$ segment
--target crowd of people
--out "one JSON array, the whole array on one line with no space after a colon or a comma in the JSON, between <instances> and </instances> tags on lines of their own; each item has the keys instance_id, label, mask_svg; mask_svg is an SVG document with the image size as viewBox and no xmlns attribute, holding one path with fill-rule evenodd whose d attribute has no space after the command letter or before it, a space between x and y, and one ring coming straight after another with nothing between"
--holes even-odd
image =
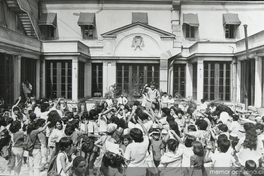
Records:
<instances>
[{"instance_id":1,"label":"crowd of people","mask_svg":"<svg viewBox=\"0 0 264 176\"><path fill-rule=\"evenodd\" d=\"M59 98L53 100L45 99L37 100L33 97L27 97L27 101L22 101L20 97L10 109L4 107L0 119L0 143L1 157L6 159L6 166L2 173L20 175L22 165L26 164L30 176L39 176L41 171L45 171L48 175L73 176L89 176L93 175L102 176L119 176L123 175L130 176L173 176L188 176L227 175L247 176L264 175L264 118L256 115L253 119L234 111L223 103L206 102L202 99L200 103L188 102L175 102L174 98L166 93L160 93L153 84L145 86L142 92L143 100L132 102L122 94L119 98L109 97L88 110L85 102L78 104L78 108L69 108L65 99Z\"/></svg>"}]
</instances>

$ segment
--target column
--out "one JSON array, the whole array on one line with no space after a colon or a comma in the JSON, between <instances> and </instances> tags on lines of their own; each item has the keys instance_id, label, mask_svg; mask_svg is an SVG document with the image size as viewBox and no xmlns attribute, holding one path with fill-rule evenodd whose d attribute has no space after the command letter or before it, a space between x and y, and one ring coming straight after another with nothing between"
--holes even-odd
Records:
<instances>
[{"instance_id":1,"label":"column","mask_svg":"<svg viewBox=\"0 0 264 176\"><path fill-rule=\"evenodd\" d=\"M84 87L84 97L88 96L91 97L92 95L92 63L90 62L86 63L85 64L85 76L84 74L85 78L84 83L85 84Z\"/></svg>"},{"instance_id":2,"label":"column","mask_svg":"<svg viewBox=\"0 0 264 176\"><path fill-rule=\"evenodd\" d=\"M161 57L160 62L160 91L164 92L168 92L168 59L162 59Z\"/></svg>"},{"instance_id":3,"label":"column","mask_svg":"<svg viewBox=\"0 0 264 176\"><path fill-rule=\"evenodd\" d=\"M78 58L73 58L72 63L72 100L77 101L78 99Z\"/></svg>"},{"instance_id":4,"label":"column","mask_svg":"<svg viewBox=\"0 0 264 176\"><path fill-rule=\"evenodd\" d=\"M104 97L105 93L107 93L111 85L117 84L116 83L116 61L104 61L103 64L103 95Z\"/></svg>"},{"instance_id":5,"label":"column","mask_svg":"<svg viewBox=\"0 0 264 176\"><path fill-rule=\"evenodd\" d=\"M188 97L192 97L193 95L193 88L192 73L192 65L191 63L187 63L186 66L186 83L185 81L186 87L186 98Z\"/></svg>"},{"instance_id":6,"label":"column","mask_svg":"<svg viewBox=\"0 0 264 176\"><path fill-rule=\"evenodd\" d=\"M237 98L237 85L238 87L237 82L237 60L238 59L234 58L231 64L231 102L234 102L236 104L238 103Z\"/></svg>"},{"instance_id":7,"label":"column","mask_svg":"<svg viewBox=\"0 0 264 176\"><path fill-rule=\"evenodd\" d=\"M173 69L173 65L171 65L169 69L168 85L169 86L168 89L168 94L173 95L174 97L173 92L173 75L174 77Z\"/></svg>"},{"instance_id":8,"label":"column","mask_svg":"<svg viewBox=\"0 0 264 176\"><path fill-rule=\"evenodd\" d=\"M46 64L44 56L42 59L41 57L41 63L40 65L41 69L41 73L40 73L42 78L41 81L41 97L46 97L46 85L45 87L46 79L46 68L45 70Z\"/></svg>"},{"instance_id":9,"label":"column","mask_svg":"<svg viewBox=\"0 0 264 176\"><path fill-rule=\"evenodd\" d=\"M197 65L197 100L200 101L203 97L204 80L204 69L203 60L198 58Z\"/></svg>"},{"instance_id":10,"label":"column","mask_svg":"<svg viewBox=\"0 0 264 176\"><path fill-rule=\"evenodd\" d=\"M241 99L241 61L238 61L237 59L237 66L236 70L237 68L236 81L237 85L236 94L237 94L236 99L239 104L242 100Z\"/></svg>"},{"instance_id":11,"label":"column","mask_svg":"<svg viewBox=\"0 0 264 176\"><path fill-rule=\"evenodd\" d=\"M179 48L181 47L182 37L181 39L182 33L181 33L180 16L180 1L178 0L173 0L173 7L171 13L171 19L172 33L176 35L177 36L174 40L174 47Z\"/></svg>"},{"instance_id":12,"label":"column","mask_svg":"<svg viewBox=\"0 0 264 176\"><path fill-rule=\"evenodd\" d=\"M14 68L14 100L16 100L20 95L21 91L20 87L21 89L21 55L15 56L13 54Z\"/></svg>"},{"instance_id":13,"label":"column","mask_svg":"<svg viewBox=\"0 0 264 176\"><path fill-rule=\"evenodd\" d=\"M36 63L36 98L39 99L40 97L40 89L41 85L40 87L40 82L41 78L40 80L41 75L40 77L41 73L41 68L40 70L41 66L41 62L39 58Z\"/></svg>"},{"instance_id":14,"label":"column","mask_svg":"<svg viewBox=\"0 0 264 176\"><path fill-rule=\"evenodd\" d=\"M262 87L261 82L262 84L261 78L262 80L262 60L259 56L255 56L255 99L254 106L257 107L261 107L261 103L262 91Z\"/></svg>"}]
</instances>

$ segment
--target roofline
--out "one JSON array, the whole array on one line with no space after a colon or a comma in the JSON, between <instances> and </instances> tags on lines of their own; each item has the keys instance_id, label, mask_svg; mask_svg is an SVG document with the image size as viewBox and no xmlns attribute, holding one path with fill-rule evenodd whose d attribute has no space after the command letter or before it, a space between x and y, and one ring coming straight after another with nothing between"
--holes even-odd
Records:
<instances>
[{"instance_id":1,"label":"roofline","mask_svg":"<svg viewBox=\"0 0 264 176\"><path fill-rule=\"evenodd\" d=\"M120 31L128 29L134 26L138 26L136 25L142 26L149 29L156 31L159 33L163 34L165 35L161 35L161 37L166 38L172 38L177 37L173 34L168 32L157 28L140 22L134 22L136 23L132 23L121 27L110 31L102 34L100 35L103 37L115 38L116 36L116 35L112 33L118 33Z\"/></svg>"}]
</instances>

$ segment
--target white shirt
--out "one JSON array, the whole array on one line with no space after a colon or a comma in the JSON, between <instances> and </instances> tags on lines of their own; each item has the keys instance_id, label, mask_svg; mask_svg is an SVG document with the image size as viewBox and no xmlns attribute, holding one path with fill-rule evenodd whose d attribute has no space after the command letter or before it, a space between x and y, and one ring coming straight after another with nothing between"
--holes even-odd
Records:
<instances>
[{"instance_id":1,"label":"white shirt","mask_svg":"<svg viewBox=\"0 0 264 176\"><path fill-rule=\"evenodd\" d=\"M238 121L232 121L231 126L230 124L230 129L231 133L238 134L240 134L238 132L241 127L241 126Z\"/></svg>"},{"instance_id":2,"label":"white shirt","mask_svg":"<svg viewBox=\"0 0 264 176\"><path fill-rule=\"evenodd\" d=\"M145 135L143 142L139 143L134 142L128 145L125 152L124 157L126 160L130 161L130 164L129 162L128 167L146 167L148 166L146 160L146 153L148 152L149 138L146 136Z\"/></svg>"},{"instance_id":3,"label":"white shirt","mask_svg":"<svg viewBox=\"0 0 264 176\"><path fill-rule=\"evenodd\" d=\"M235 161L234 157L230 154L228 153L215 153L217 154L212 154L211 159L213 162L213 166L216 167L231 167Z\"/></svg>"}]
</instances>

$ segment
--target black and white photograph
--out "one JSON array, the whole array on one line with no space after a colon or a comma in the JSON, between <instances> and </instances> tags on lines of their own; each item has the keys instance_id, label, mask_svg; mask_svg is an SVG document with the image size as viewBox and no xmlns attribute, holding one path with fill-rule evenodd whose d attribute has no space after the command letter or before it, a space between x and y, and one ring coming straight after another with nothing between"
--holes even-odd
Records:
<instances>
[{"instance_id":1,"label":"black and white photograph","mask_svg":"<svg viewBox=\"0 0 264 176\"><path fill-rule=\"evenodd\" d=\"M0 0L0 176L264 176L264 1L244 0Z\"/></svg>"}]
</instances>

